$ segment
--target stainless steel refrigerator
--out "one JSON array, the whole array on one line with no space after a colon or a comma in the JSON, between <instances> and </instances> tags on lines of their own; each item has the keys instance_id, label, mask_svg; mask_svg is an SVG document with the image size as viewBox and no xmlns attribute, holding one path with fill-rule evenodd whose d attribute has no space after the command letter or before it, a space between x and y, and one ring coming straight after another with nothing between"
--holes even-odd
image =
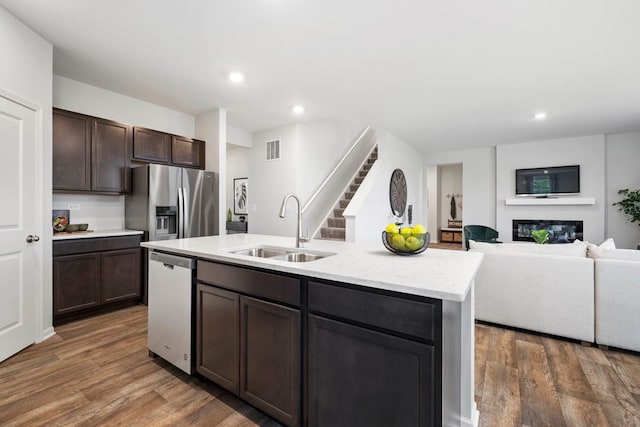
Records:
<instances>
[{"instance_id":1,"label":"stainless steel refrigerator","mask_svg":"<svg viewBox=\"0 0 640 427\"><path fill-rule=\"evenodd\" d=\"M150 164L133 168L131 172L131 192L125 196L125 228L144 231L145 239L151 241L206 236L217 234L217 217L215 197L216 174L212 172L171 166ZM149 299L148 270L148 251L143 247L142 267L143 281L142 303L147 304Z\"/></svg>"},{"instance_id":2,"label":"stainless steel refrigerator","mask_svg":"<svg viewBox=\"0 0 640 427\"><path fill-rule=\"evenodd\" d=\"M169 166L151 164L138 167L132 169L132 192L125 197L125 227L129 229L142 230L148 233L147 239L151 241L206 236L217 234L216 226L217 214L215 207L215 172Z\"/></svg>"}]
</instances>

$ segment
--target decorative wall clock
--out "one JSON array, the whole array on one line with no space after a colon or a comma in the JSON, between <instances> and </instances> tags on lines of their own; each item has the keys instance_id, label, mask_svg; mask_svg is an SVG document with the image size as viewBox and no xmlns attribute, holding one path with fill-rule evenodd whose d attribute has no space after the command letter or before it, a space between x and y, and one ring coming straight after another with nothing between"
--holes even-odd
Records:
<instances>
[{"instance_id":1,"label":"decorative wall clock","mask_svg":"<svg viewBox=\"0 0 640 427\"><path fill-rule=\"evenodd\" d=\"M407 202L407 186L405 176L401 169L395 169L391 176L389 191L390 205L394 216L401 217L404 213Z\"/></svg>"}]
</instances>

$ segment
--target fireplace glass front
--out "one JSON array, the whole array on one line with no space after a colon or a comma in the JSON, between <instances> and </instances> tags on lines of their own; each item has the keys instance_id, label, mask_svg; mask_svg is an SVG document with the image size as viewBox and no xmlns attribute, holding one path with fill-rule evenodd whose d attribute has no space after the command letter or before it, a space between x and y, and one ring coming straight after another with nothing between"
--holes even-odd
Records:
<instances>
[{"instance_id":1,"label":"fireplace glass front","mask_svg":"<svg viewBox=\"0 0 640 427\"><path fill-rule=\"evenodd\" d=\"M583 221L573 220L513 220L512 241L534 241L531 235L531 231L546 229L549 233L549 239L548 243L570 243L578 239L583 241Z\"/></svg>"}]
</instances>

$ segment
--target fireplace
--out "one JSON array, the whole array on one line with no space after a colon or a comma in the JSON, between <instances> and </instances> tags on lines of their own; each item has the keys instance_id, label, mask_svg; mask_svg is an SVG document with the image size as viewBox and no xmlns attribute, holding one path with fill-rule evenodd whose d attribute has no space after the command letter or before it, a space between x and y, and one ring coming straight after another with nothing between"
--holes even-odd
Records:
<instances>
[{"instance_id":1,"label":"fireplace","mask_svg":"<svg viewBox=\"0 0 640 427\"><path fill-rule=\"evenodd\" d=\"M544 229L549 232L549 239L548 243L570 243L578 239L583 241L583 221L573 220L512 220L512 241L533 241L531 235L531 231Z\"/></svg>"}]
</instances>

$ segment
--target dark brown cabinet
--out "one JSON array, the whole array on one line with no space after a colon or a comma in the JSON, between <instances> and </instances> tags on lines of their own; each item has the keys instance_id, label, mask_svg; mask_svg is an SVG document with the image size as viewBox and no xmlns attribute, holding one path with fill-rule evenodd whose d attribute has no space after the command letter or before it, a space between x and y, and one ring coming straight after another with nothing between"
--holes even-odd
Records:
<instances>
[{"instance_id":1,"label":"dark brown cabinet","mask_svg":"<svg viewBox=\"0 0 640 427\"><path fill-rule=\"evenodd\" d=\"M299 303L299 279L203 261L199 261L196 309L196 368L198 372L239 396L260 410L288 426L300 425L301 399L301 315L299 309L251 297L247 293L258 297L273 298L282 303ZM211 286L201 281L217 285Z\"/></svg>"},{"instance_id":2,"label":"dark brown cabinet","mask_svg":"<svg viewBox=\"0 0 640 427\"><path fill-rule=\"evenodd\" d=\"M314 315L309 315L309 426L355 427L384 426L435 426L435 403L436 399L435 354L434 346L419 343Z\"/></svg>"},{"instance_id":3,"label":"dark brown cabinet","mask_svg":"<svg viewBox=\"0 0 640 427\"><path fill-rule=\"evenodd\" d=\"M224 388L236 394L239 394L239 342L240 338L239 315L239 294L203 284L197 284L196 310L197 314L196 333L196 367L197 372L214 381Z\"/></svg>"},{"instance_id":4,"label":"dark brown cabinet","mask_svg":"<svg viewBox=\"0 0 640 427\"><path fill-rule=\"evenodd\" d=\"M91 191L91 118L85 115L54 109L53 116L53 149L52 153L53 171L53 189L60 191Z\"/></svg>"},{"instance_id":5,"label":"dark brown cabinet","mask_svg":"<svg viewBox=\"0 0 640 427\"><path fill-rule=\"evenodd\" d=\"M178 136L172 136L171 151L171 163L175 165L198 168L203 169L205 164L205 145L204 141Z\"/></svg>"},{"instance_id":6,"label":"dark brown cabinet","mask_svg":"<svg viewBox=\"0 0 640 427\"><path fill-rule=\"evenodd\" d=\"M141 294L141 261L140 236L121 236L117 237L91 238L53 241L53 289L54 325L76 318L92 314L97 311L125 304L131 304L138 300Z\"/></svg>"},{"instance_id":7,"label":"dark brown cabinet","mask_svg":"<svg viewBox=\"0 0 640 427\"><path fill-rule=\"evenodd\" d=\"M132 131L129 125L57 109L53 110L53 190L57 192L76 191L88 191L106 194L122 194L129 191L131 149L132 143Z\"/></svg>"},{"instance_id":8,"label":"dark brown cabinet","mask_svg":"<svg viewBox=\"0 0 640 427\"><path fill-rule=\"evenodd\" d=\"M133 159L139 161L157 163L169 163L171 159L171 135L161 132L139 127L135 127L133 141Z\"/></svg>"},{"instance_id":9,"label":"dark brown cabinet","mask_svg":"<svg viewBox=\"0 0 640 427\"><path fill-rule=\"evenodd\" d=\"M259 409L290 426L297 426L299 422L301 384L300 379L300 366L301 362L300 347L300 311L279 305L242 296L240 300L241 308L240 397Z\"/></svg>"}]
</instances>

